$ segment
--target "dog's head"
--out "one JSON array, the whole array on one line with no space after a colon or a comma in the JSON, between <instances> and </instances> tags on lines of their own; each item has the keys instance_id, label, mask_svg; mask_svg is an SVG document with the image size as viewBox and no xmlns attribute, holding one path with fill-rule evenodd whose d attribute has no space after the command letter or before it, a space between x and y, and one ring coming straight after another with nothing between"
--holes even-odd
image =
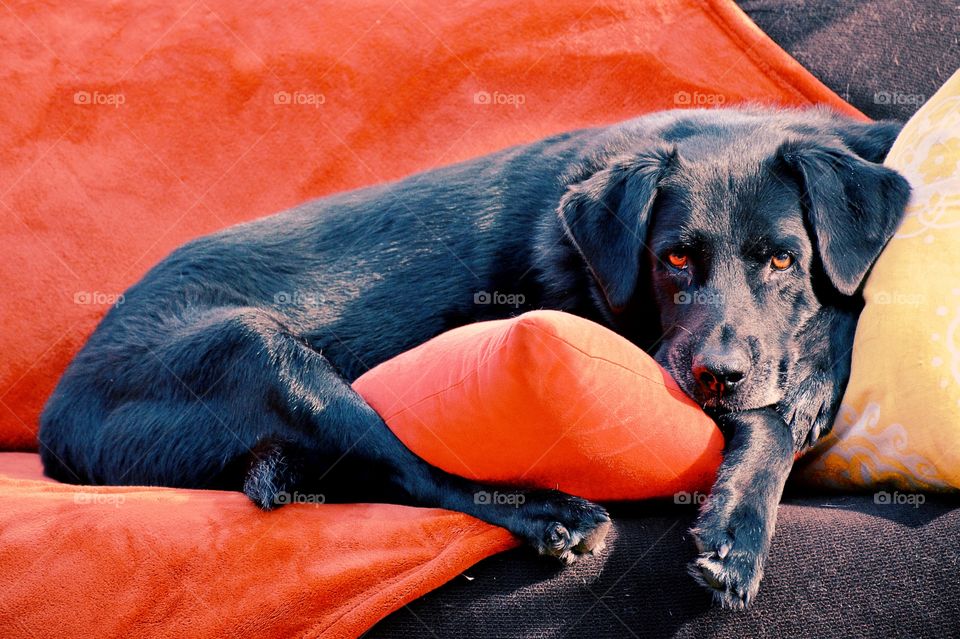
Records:
<instances>
[{"instance_id":1,"label":"dog's head","mask_svg":"<svg viewBox=\"0 0 960 639\"><path fill-rule=\"evenodd\" d=\"M880 165L900 128L894 123L861 124L821 112L698 112L677 115L650 134L603 160L588 176L570 185L558 208L563 230L588 267L598 301L614 319L631 307L655 299L662 335L651 352L698 404L719 411L755 408L779 403L802 351L797 337L823 304L857 295L865 276L900 222L909 194L909 184L895 172Z\"/></svg>"}]
</instances>

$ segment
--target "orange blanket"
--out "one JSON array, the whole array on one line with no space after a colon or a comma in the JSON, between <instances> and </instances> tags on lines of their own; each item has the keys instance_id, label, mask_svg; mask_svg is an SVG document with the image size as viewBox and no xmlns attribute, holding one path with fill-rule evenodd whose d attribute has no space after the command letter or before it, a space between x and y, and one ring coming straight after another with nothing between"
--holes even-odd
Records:
<instances>
[{"instance_id":1,"label":"orange blanket","mask_svg":"<svg viewBox=\"0 0 960 639\"><path fill-rule=\"evenodd\" d=\"M0 80L0 229L4 251L0 266L0 449L34 450L37 415L61 371L109 306L156 261L188 238L272 212L326 193L391 179L567 129L611 122L656 109L753 101L790 104L823 103L856 114L754 27L730 0L552 0L439 3L417 0L369 0L351 5L325 0L300 9L281 2L223 0L117 3L77 0L55 4L12 1L0 9ZM385 506L301 506L269 515L258 514L240 495L155 489L78 489L39 481L36 458L0 453L0 564L6 577L0 593L0 634L7 636L78 636L92 633L93 621L109 623L104 636L257 634L355 636L383 615L512 542L502 532L450 513ZM77 495L115 496L79 503Z\"/></svg>"},{"instance_id":2,"label":"orange blanket","mask_svg":"<svg viewBox=\"0 0 960 639\"><path fill-rule=\"evenodd\" d=\"M0 587L0 636L6 637L288 637L354 637L400 605L444 583L470 565L515 543L508 532L454 512L381 505L291 505L272 513L257 512L242 493L134 487L110 488L68 486L43 478L38 455L27 453L3 453L0 468L0 563L5 577Z\"/></svg>"}]
</instances>

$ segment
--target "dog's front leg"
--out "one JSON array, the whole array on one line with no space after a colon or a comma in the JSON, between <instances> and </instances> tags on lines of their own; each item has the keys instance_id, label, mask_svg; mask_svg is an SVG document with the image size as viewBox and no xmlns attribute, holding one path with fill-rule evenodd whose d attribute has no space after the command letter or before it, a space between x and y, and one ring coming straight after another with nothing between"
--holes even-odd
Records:
<instances>
[{"instance_id":1,"label":"dog's front leg","mask_svg":"<svg viewBox=\"0 0 960 639\"><path fill-rule=\"evenodd\" d=\"M733 433L728 440L716 481L710 495L702 506L696 526L691 530L701 555L691 565L691 572L699 582L713 591L714 599L729 608L745 608L755 596L759 586L774 530L778 505L793 462L794 449L790 429L774 409L766 408L727 414L717 420L725 433Z\"/></svg>"}]
</instances>

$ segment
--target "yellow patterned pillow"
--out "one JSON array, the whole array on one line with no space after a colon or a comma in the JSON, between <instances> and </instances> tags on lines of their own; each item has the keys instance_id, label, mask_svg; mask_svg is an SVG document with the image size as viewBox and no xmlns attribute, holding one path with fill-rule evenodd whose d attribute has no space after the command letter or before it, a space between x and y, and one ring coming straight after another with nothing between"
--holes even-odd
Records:
<instances>
[{"instance_id":1,"label":"yellow patterned pillow","mask_svg":"<svg viewBox=\"0 0 960 639\"><path fill-rule=\"evenodd\" d=\"M865 287L866 306L858 324L852 358L852 374L834 430L797 463L796 476L805 483L841 488L890 486L906 490L949 490L960 488L960 74L959 70L905 126L884 163L909 179L913 192L904 222L879 259Z\"/></svg>"}]
</instances>

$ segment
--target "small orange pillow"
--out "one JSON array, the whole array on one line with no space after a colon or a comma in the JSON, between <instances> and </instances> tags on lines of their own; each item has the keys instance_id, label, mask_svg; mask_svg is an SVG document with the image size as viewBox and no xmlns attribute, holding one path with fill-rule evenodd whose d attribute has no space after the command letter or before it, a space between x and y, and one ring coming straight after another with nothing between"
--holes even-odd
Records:
<instances>
[{"instance_id":1,"label":"small orange pillow","mask_svg":"<svg viewBox=\"0 0 960 639\"><path fill-rule=\"evenodd\" d=\"M709 490L721 459L723 437L715 425L650 356L617 334L588 320L557 311L534 311L512 319L477 323L451 330L372 369L355 381L354 388L364 397L408 448L429 462L449 472L473 479L554 488L593 500L636 500Z\"/></svg>"}]
</instances>

